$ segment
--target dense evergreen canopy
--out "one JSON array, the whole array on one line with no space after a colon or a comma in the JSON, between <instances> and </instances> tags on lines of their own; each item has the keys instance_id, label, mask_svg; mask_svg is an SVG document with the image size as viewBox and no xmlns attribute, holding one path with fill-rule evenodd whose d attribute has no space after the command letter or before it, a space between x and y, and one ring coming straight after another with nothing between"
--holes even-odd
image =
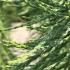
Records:
<instances>
[{"instance_id":1,"label":"dense evergreen canopy","mask_svg":"<svg viewBox=\"0 0 70 70\"><path fill-rule=\"evenodd\" d=\"M0 0L0 52L1 50L0 57L0 64L1 70L70 70L70 0ZM7 49L12 46L16 44L14 44L9 41L6 37L7 30L8 31L12 29L18 28L19 27L11 28L10 25L13 22L21 21L22 23L24 19L26 22L25 26L23 23L21 26L18 27L28 26L26 27L32 30L33 29L38 30L40 33L40 37L38 39L34 40L32 40L23 45L23 49L24 47L26 48L31 47L31 50L25 54L23 52L22 56L14 58L13 59L13 55L9 56L11 55L9 54L13 54ZM33 27L33 24L39 24L39 26ZM14 47L17 47L18 43L17 45Z\"/></svg>"}]
</instances>

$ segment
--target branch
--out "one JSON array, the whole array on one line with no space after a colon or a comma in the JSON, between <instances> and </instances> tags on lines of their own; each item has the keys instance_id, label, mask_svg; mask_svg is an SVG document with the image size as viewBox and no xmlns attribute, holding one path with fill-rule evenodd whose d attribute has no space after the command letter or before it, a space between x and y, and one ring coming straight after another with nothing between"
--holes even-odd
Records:
<instances>
[{"instance_id":1,"label":"branch","mask_svg":"<svg viewBox=\"0 0 70 70\"><path fill-rule=\"evenodd\" d=\"M7 28L0 30L0 32L9 30L14 29L25 26L27 24L22 24L19 26Z\"/></svg>"}]
</instances>

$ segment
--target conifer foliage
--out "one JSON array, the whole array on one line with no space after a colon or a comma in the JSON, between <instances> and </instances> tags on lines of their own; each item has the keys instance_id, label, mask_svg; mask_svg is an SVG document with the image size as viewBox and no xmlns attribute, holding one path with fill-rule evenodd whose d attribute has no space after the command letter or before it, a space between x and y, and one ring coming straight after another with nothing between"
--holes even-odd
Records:
<instances>
[{"instance_id":1,"label":"conifer foliage","mask_svg":"<svg viewBox=\"0 0 70 70\"><path fill-rule=\"evenodd\" d=\"M0 14L0 25L3 23L5 25L6 25L13 21L13 22L17 20L25 20L26 22L25 26L27 26L27 28L32 29L30 30L34 29L40 32L40 37L38 39L30 41L27 44L26 42L26 46L30 47L34 47L33 48L29 53L26 54L28 54L27 58L23 60L23 59L25 56L19 59L22 59L22 61L18 62L15 63L10 65L10 64L7 65L11 67L9 68L7 67L8 70L70 70L70 1L68 0L16 0L12 1L14 0L9 1L3 0L5 1L0 1L0 13L1 15L2 13L2 17ZM0 32L2 36L2 33L5 34L2 32L10 30L12 28L7 28L4 26L3 27L5 28L1 28ZM39 26L33 27L34 24L39 24ZM1 45L3 42L4 41L1 41ZM11 11L11 15L9 14ZM4 69L6 70L5 67ZM22 26L24 26L23 24ZM14 63L14 60L13 61Z\"/></svg>"}]
</instances>

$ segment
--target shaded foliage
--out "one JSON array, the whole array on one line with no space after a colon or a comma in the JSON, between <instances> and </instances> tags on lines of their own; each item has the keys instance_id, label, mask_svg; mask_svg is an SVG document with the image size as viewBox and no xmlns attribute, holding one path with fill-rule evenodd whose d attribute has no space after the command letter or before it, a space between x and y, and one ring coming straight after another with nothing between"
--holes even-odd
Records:
<instances>
[{"instance_id":1,"label":"shaded foliage","mask_svg":"<svg viewBox=\"0 0 70 70\"><path fill-rule=\"evenodd\" d=\"M3 26L0 26L5 28L1 28L1 36L3 36L1 39L3 40L1 44L3 44L3 41L4 41L3 38L4 37L2 34L3 31L6 31L12 29L9 27L10 28L3 27L6 25L9 24L10 24L10 22L18 21L18 20L22 21L25 20L26 22L26 24L21 26L27 26L27 28L34 29L40 31L41 34L39 38L36 40L29 41L29 42L24 45L27 46L33 46L34 48L27 53L29 55L25 55L25 57L23 53L23 55L24 57L19 58L19 63L18 61L17 63L18 60L16 58L15 61L16 61L15 63L13 59L11 62L14 62L14 64L8 64L9 67L11 67L6 69L11 70L61 70L61 69L65 70L69 70L70 68L70 1L68 0L21 0L17 1L1 1L0 8L1 6L0 11L0 15L1 13L0 18L1 18L0 21L1 25L3 22L4 25L4 26L2 25ZM39 26L37 27L33 27L33 24L39 24ZM4 35L6 34L4 33L3 33ZM6 47L5 44L4 46ZM23 58L26 57L25 59ZM16 26L15 28L17 28ZM5 41L4 43L6 43ZM22 58L22 62L21 60Z\"/></svg>"}]
</instances>

